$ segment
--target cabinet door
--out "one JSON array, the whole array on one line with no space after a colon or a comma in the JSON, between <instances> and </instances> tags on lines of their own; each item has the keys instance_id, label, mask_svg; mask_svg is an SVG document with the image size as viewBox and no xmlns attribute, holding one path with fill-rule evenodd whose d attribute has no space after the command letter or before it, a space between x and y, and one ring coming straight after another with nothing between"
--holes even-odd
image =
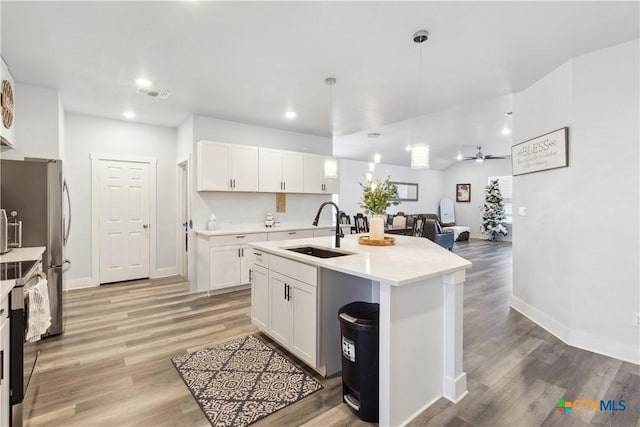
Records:
<instances>
[{"instance_id":1,"label":"cabinet door","mask_svg":"<svg viewBox=\"0 0 640 427\"><path fill-rule=\"evenodd\" d=\"M340 178L340 164L339 160L331 157L325 157L323 161L323 184L324 182L323 192L332 194L336 194L340 192L339 188ZM336 162L336 169L337 173L336 178L324 178L324 162Z\"/></svg>"},{"instance_id":2,"label":"cabinet door","mask_svg":"<svg viewBox=\"0 0 640 427\"><path fill-rule=\"evenodd\" d=\"M10 401L10 381L9 377L10 369L9 359L10 355L10 323L5 312L0 320L1 325L0 330L0 350L2 353L2 378L0 381L0 426L9 426L10 410L11 410Z\"/></svg>"},{"instance_id":3,"label":"cabinet door","mask_svg":"<svg viewBox=\"0 0 640 427\"><path fill-rule=\"evenodd\" d=\"M241 265L241 245L236 245L232 246L210 247L210 290L218 289L233 286L241 285L240 277Z\"/></svg>"},{"instance_id":4,"label":"cabinet door","mask_svg":"<svg viewBox=\"0 0 640 427\"><path fill-rule=\"evenodd\" d=\"M251 272L251 312L252 322L262 330L268 330L269 310L269 286L268 271L266 268L253 264Z\"/></svg>"},{"instance_id":5,"label":"cabinet door","mask_svg":"<svg viewBox=\"0 0 640 427\"><path fill-rule=\"evenodd\" d=\"M282 151L278 150L267 149L259 148L259 190L267 192L281 192L284 190L283 186L284 182L282 176Z\"/></svg>"},{"instance_id":6,"label":"cabinet door","mask_svg":"<svg viewBox=\"0 0 640 427\"><path fill-rule=\"evenodd\" d=\"M233 190L238 191L258 191L259 187L258 182L258 147L233 145L231 155L231 177L233 180Z\"/></svg>"},{"instance_id":7,"label":"cabinet door","mask_svg":"<svg viewBox=\"0 0 640 427\"><path fill-rule=\"evenodd\" d=\"M250 271L252 267L252 259L251 252L252 248L248 245L244 245L239 249L241 250L240 254L241 258L240 263L240 280L241 284L245 284L250 282Z\"/></svg>"},{"instance_id":8,"label":"cabinet door","mask_svg":"<svg viewBox=\"0 0 640 427\"><path fill-rule=\"evenodd\" d=\"M292 316L291 330L291 339L290 350L303 360L313 366L316 366L316 356L317 322L316 318L317 308L316 287L307 284L293 279L289 279L288 283L291 288L291 295L290 300Z\"/></svg>"},{"instance_id":9,"label":"cabinet door","mask_svg":"<svg viewBox=\"0 0 640 427\"><path fill-rule=\"evenodd\" d=\"M231 153L230 145L204 141L197 142L197 191L225 191L231 189L230 181L231 175L230 163Z\"/></svg>"},{"instance_id":10,"label":"cabinet door","mask_svg":"<svg viewBox=\"0 0 640 427\"><path fill-rule=\"evenodd\" d=\"M290 304L288 299L287 286L292 279L269 270L269 311L270 315L269 322L269 335L283 345L288 348L290 344L291 320L291 313Z\"/></svg>"},{"instance_id":11,"label":"cabinet door","mask_svg":"<svg viewBox=\"0 0 640 427\"><path fill-rule=\"evenodd\" d=\"M323 181L324 177L323 164L323 156L308 154L303 154L303 165L304 169L303 176L304 176L303 183L303 188L305 193L323 193L324 182Z\"/></svg>"},{"instance_id":12,"label":"cabinet door","mask_svg":"<svg viewBox=\"0 0 640 427\"><path fill-rule=\"evenodd\" d=\"M303 192L304 173L303 172L303 154L294 152L282 152L282 179L284 183L284 191L290 193L299 193Z\"/></svg>"}]
</instances>

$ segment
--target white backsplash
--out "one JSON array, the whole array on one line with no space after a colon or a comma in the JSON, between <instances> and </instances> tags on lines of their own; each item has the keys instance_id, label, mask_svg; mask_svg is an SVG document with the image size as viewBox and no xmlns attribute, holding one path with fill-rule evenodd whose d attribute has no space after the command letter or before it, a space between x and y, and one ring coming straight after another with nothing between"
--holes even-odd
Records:
<instances>
[{"instance_id":1,"label":"white backsplash","mask_svg":"<svg viewBox=\"0 0 640 427\"><path fill-rule=\"evenodd\" d=\"M204 204L208 208L208 212L200 212L197 216L193 215L194 228L204 230L209 213L214 213L217 218L217 228L221 229L226 227L244 224L263 224L267 213L273 213L275 220L285 224L292 224L307 223L311 224L321 203L331 200L331 195L286 194L286 213L276 213L276 195L272 193L211 192L200 192L195 196L200 198ZM321 218L321 223L331 223L335 213L333 207L326 207L323 211Z\"/></svg>"}]
</instances>

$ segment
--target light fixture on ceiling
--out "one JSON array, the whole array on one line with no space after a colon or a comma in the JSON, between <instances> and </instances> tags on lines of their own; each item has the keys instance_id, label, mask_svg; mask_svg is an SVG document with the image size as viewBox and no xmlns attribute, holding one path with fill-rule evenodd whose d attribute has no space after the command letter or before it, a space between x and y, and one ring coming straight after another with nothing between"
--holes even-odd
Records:
<instances>
[{"instance_id":1,"label":"light fixture on ceiling","mask_svg":"<svg viewBox=\"0 0 640 427\"><path fill-rule=\"evenodd\" d=\"M365 178L367 182L371 182L373 179L372 173L368 172L367 174L366 172Z\"/></svg>"},{"instance_id":2,"label":"light fixture on ceiling","mask_svg":"<svg viewBox=\"0 0 640 427\"><path fill-rule=\"evenodd\" d=\"M123 116L128 119L133 119L137 116L136 115L133 111L129 110L128 110L123 113Z\"/></svg>"},{"instance_id":3,"label":"light fixture on ceiling","mask_svg":"<svg viewBox=\"0 0 640 427\"><path fill-rule=\"evenodd\" d=\"M148 88L152 86L152 82L148 79L141 77L135 80L136 85L139 87L144 88Z\"/></svg>"},{"instance_id":4,"label":"light fixture on ceiling","mask_svg":"<svg viewBox=\"0 0 640 427\"><path fill-rule=\"evenodd\" d=\"M513 113L514 112L508 111L510 112L505 112L505 115L509 117L512 117Z\"/></svg>"},{"instance_id":5,"label":"light fixture on ceiling","mask_svg":"<svg viewBox=\"0 0 640 427\"><path fill-rule=\"evenodd\" d=\"M413 38L414 43L420 44L419 57L419 77L418 100L418 115L417 119L418 125L418 130L420 130L422 95L422 82L423 78L422 63L422 45L428 38L429 34L427 30L419 30L414 33ZM429 168L429 147L424 144L414 144L411 149L411 168L418 169L425 168Z\"/></svg>"},{"instance_id":6,"label":"light fixture on ceiling","mask_svg":"<svg viewBox=\"0 0 640 427\"><path fill-rule=\"evenodd\" d=\"M375 163L371 162L368 163L368 168L369 172L374 172L375 170Z\"/></svg>"},{"instance_id":7,"label":"light fixture on ceiling","mask_svg":"<svg viewBox=\"0 0 640 427\"><path fill-rule=\"evenodd\" d=\"M381 161L381 154L379 153L374 153L373 158L373 162L376 163L380 163Z\"/></svg>"},{"instance_id":8,"label":"light fixture on ceiling","mask_svg":"<svg viewBox=\"0 0 640 427\"><path fill-rule=\"evenodd\" d=\"M333 135L334 131L333 126L333 101L332 88L336 83L336 78L332 77L325 78L325 84L329 86L330 104L330 111L329 111L331 131L331 144L333 150ZM330 178L335 179L337 178L338 170L337 159L328 159L324 161L324 178Z\"/></svg>"},{"instance_id":9,"label":"light fixture on ceiling","mask_svg":"<svg viewBox=\"0 0 640 427\"><path fill-rule=\"evenodd\" d=\"M295 111L289 110L290 111L286 111L285 114L284 114L287 119L292 120L296 118L297 117L297 113Z\"/></svg>"},{"instance_id":10,"label":"light fixture on ceiling","mask_svg":"<svg viewBox=\"0 0 640 427\"><path fill-rule=\"evenodd\" d=\"M457 160L459 161L463 159L461 152L462 151L458 151L458 153L456 157L456 161Z\"/></svg>"},{"instance_id":11,"label":"light fixture on ceiling","mask_svg":"<svg viewBox=\"0 0 640 427\"><path fill-rule=\"evenodd\" d=\"M405 148L406 151L411 151L412 148L410 144L408 144Z\"/></svg>"},{"instance_id":12,"label":"light fixture on ceiling","mask_svg":"<svg viewBox=\"0 0 640 427\"><path fill-rule=\"evenodd\" d=\"M511 130L507 127L504 127L501 132L501 134L506 136L511 134Z\"/></svg>"},{"instance_id":13,"label":"light fixture on ceiling","mask_svg":"<svg viewBox=\"0 0 640 427\"><path fill-rule=\"evenodd\" d=\"M486 155L481 152L481 146L476 146L476 147L478 151L475 156L469 156L462 158L465 160L474 160L479 163L482 163L485 159L487 160L500 159L505 159L505 157L501 156Z\"/></svg>"}]
</instances>

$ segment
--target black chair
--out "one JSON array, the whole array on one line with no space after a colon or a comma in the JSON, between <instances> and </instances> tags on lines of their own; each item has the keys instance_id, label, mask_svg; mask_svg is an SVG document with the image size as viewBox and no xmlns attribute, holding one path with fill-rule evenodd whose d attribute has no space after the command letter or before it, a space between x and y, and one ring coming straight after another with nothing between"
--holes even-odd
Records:
<instances>
[{"instance_id":1,"label":"black chair","mask_svg":"<svg viewBox=\"0 0 640 427\"><path fill-rule=\"evenodd\" d=\"M339 216L340 224L343 225L351 225L350 217L343 211L340 211ZM350 227L350 233L352 233L352 235L355 231L355 227L351 226L353 227Z\"/></svg>"},{"instance_id":2,"label":"black chair","mask_svg":"<svg viewBox=\"0 0 640 427\"><path fill-rule=\"evenodd\" d=\"M424 226L424 236L433 241L439 245L451 251L454 245L454 234L452 230L447 230L447 232L443 232L440 225L439 221L435 221L431 219L426 219Z\"/></svg>"},{"instance_id":3,"label":"black chair","mask_svg":"<svg viewBox=\"0 0 640 427\"><path fill-rule=\"evenodd\" d=\"M413 229L414 223L417 215L407 215L406 218L406 228L410 228Z\"/></svg>"},{"instance_id":4,"label":"black chair","mask_svg":"<svg viewBox=\"0 0 640 427\"><path fill-rule=\"evenodd\" d=\"M426 221L426 217L423 215L416 215L413 222L412 232L412 236L417 237L425 237L424 234L424 226Z\"/></svg>"},{"instance_id":5,"label":"black chair","mask_svg":"<svg viewBox=\"0 0 640 427\"><path fill-rule=\"evenodd\" d=\"M392 226L393 222L394 214L387 214L387 226Z\"/></svg>"},{"instance_id":6,"label":"black chair","mask_svg":"<svg viewBox=\"0 0 640 427\"><path fill-rule=\"evenodd\" d=\"M359 213L355 215L354 216L354 224L355 232L358 233L362 233L369 232L369 228L368 221L367 217L362 214L363 213Z\"/></svg>"}]
</instances>

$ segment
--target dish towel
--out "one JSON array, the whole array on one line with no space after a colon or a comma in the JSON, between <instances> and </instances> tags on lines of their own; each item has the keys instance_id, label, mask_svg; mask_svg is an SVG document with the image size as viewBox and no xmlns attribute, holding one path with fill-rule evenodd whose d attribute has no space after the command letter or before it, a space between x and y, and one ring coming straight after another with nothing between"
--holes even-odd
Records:
<instances>
[{"instance_id":1,"label":"dish towel","mask_svg":"<svg viewBox=\"0 0 640 427\"><path fill-rule=\"evenodd\" d=\"M51 319L48 292L47 280L43 278L31 288L27 289L28 311L26 341L31 343L40 340L42 334L46 333L51 324Z\"/></svg>"}]
</instances>

